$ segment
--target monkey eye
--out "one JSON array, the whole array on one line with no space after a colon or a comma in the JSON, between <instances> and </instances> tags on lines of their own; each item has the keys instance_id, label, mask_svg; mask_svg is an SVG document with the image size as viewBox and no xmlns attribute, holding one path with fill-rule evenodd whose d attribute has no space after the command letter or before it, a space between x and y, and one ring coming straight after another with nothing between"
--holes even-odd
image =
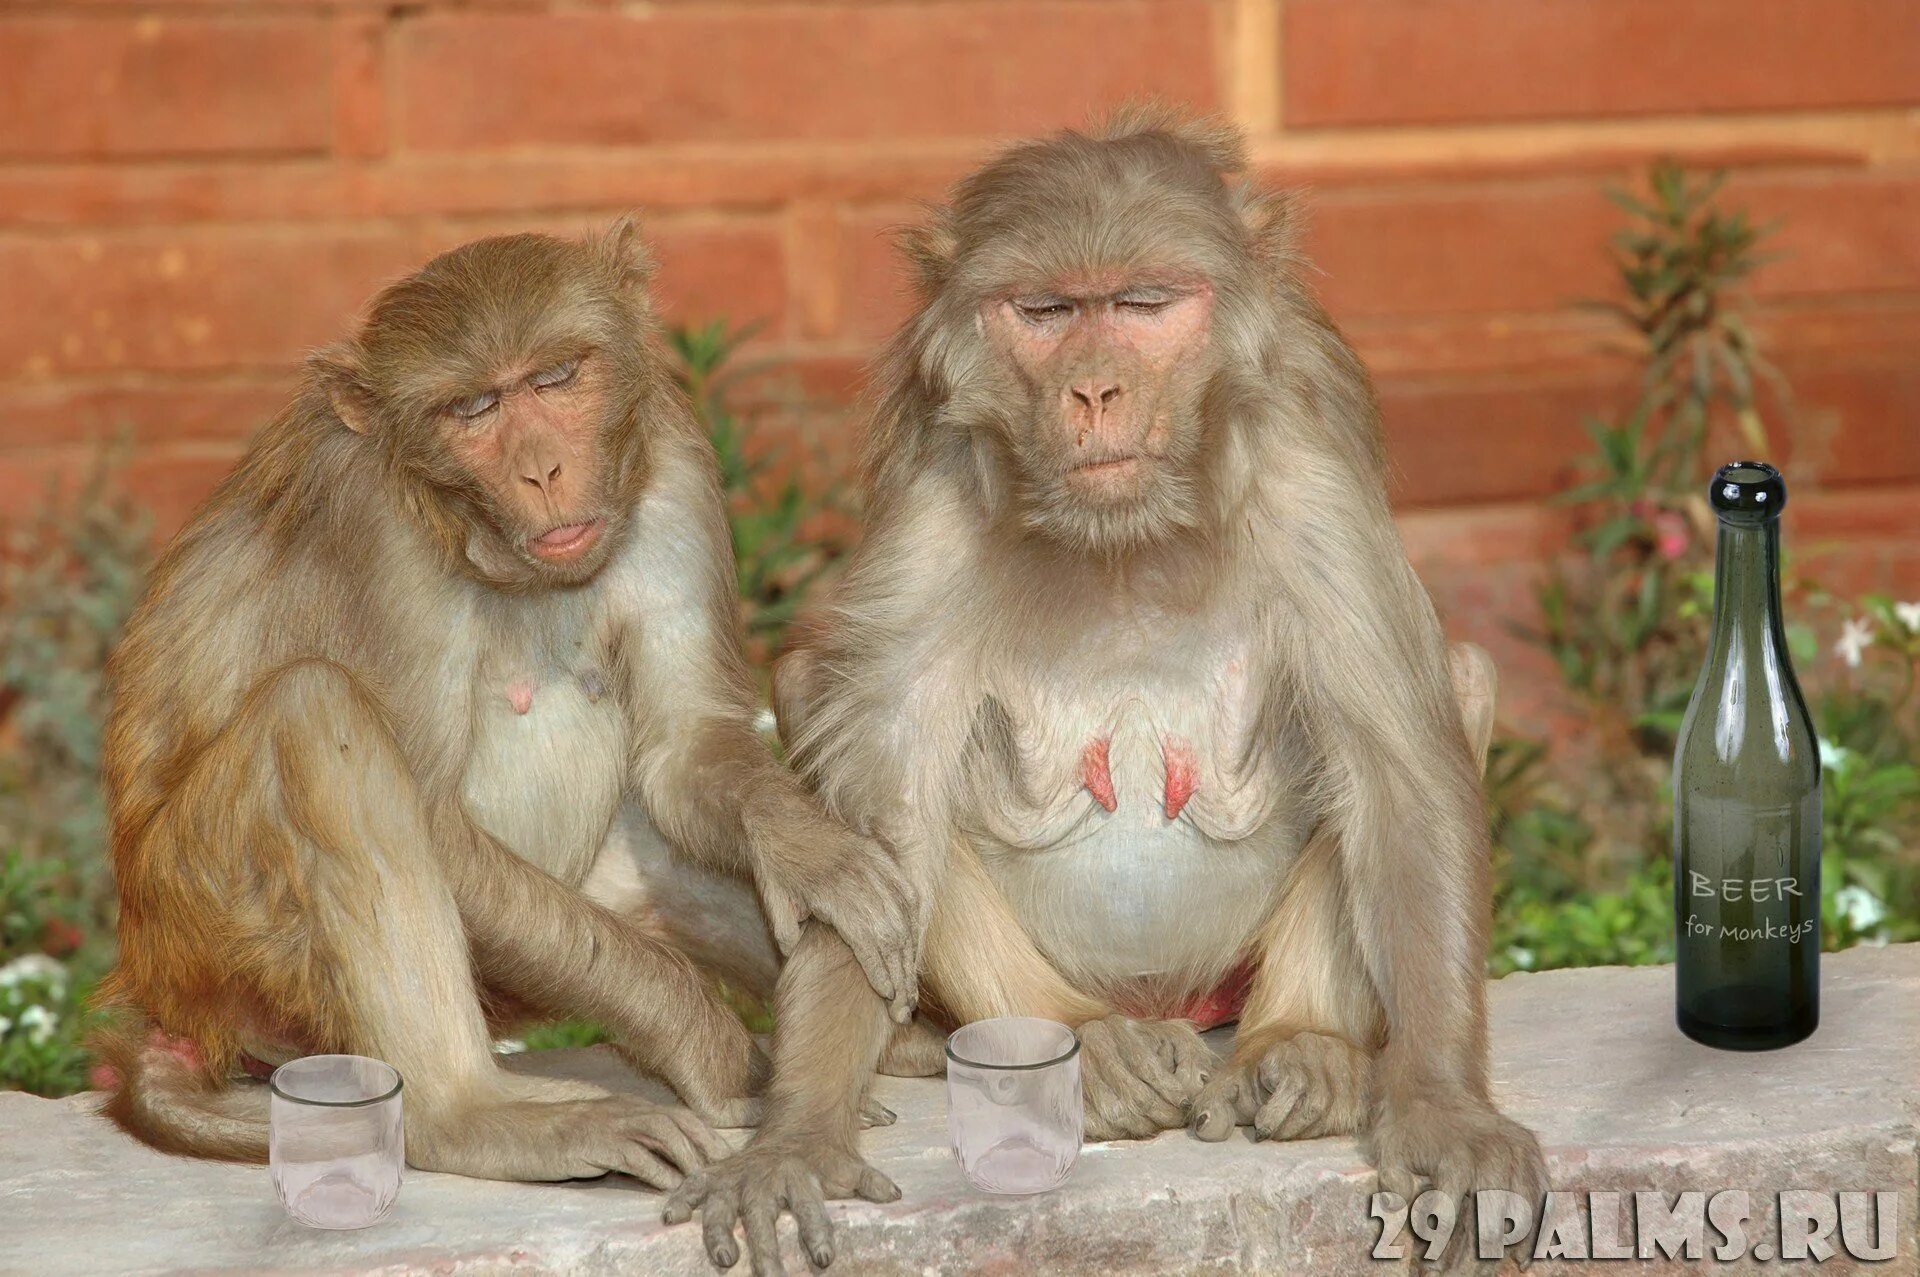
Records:
<instances>
[{"instance_id":1,"label":"monkey eye","mask_svg":"<svg viewBox=\"0 0 1920 1277\"><path fill-rule=\"evenodd\" d=\"M457 418L470 421L483 417L498 405L500 395L495 391L487 391L466 400L459 401L451 405L449 411Z\"/></svg>"},{"instance_id":2,"label":"monkey eye","mask_svg":"<svg viewBox=\"0 0 1920 1277\"><path fill-rule=\"evenodd\" d=\"M1014 309L1030 323L1042 324L1070 313L1073 305L1063 299L1058 298L1019 299L1013 302Z\"/></svg>"},{"instance_id":3,"label":"monkey eye","mask_svg":"<svg viewBox=\"0 0 1920 1277\"><path fill-rule=\"evenodd\" d=\"M569 384L577 377L581 362L577 359L571 359L546 369L537 372L528 378L529 384L540 389L559 387Z\"/></svg>"},{"instance_id":4,"label":"monkey eye","mask_svg":"<svg viewBox=\"0 0 1920 1277\"><path fill-rule=\"evenodd\" d=\"M1156 292L1125 293L1115 299L1116 306L1120 309L1132 313L1150 315L1159 313L1167 308L1174 299L1169 295Z\"/></svg>"}]
</instances>

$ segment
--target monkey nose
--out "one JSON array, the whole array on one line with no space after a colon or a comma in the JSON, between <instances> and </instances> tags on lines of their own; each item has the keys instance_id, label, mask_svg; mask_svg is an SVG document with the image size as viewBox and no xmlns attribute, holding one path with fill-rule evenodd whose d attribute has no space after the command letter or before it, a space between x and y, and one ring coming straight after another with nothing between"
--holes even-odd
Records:
<instances>
[{"instance_id":1,"label":"monkey nose","mask_svg":"<svg viewBox=\"0 0 1920 1277\"><path fill-rule=\"evenodd\" d=\"M1074 404L1084 407L1097 416L1123 392L1118 384L1102 380L1086 380L1069 386L1069 395Z\"/></svg>"},{"instance_id":2,"label":"monkey nose","mask_svg":"<svg viewBox=\"0 0 1920 1277\"><path fill-rule=\"evenodd\" d=\"M563 467L558 460L541 460L525 464L522 469L522 480L545 493L560 477Z\"/></svg>"}]
</instances>

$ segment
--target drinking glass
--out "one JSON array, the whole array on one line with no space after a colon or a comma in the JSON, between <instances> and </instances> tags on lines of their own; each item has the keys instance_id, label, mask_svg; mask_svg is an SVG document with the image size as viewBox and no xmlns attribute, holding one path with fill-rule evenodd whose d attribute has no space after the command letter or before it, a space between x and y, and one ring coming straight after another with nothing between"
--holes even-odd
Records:
<instances>
[{"instance_id":1,"label":"drinking glass","mask_svg":"<svg viewBox=\"0 0 1920 1277\"><path fill-rule=\"evenodd\" d=\"M1040 1018L1008 1017L974 1022L955 1031L946 1042L950 1139L964 1175L977 1187L989 1193L1023 1195L1044 1192L1061 1184L1076 1163L1084 1131L1078 1038L1068 1026Z\"/></svg>"},{"instance_id":2,"label":"drinking glass","mask_svg":"<svg viewBox=\"0 0 1920 1277\"><path fill-rule=\"evenodd\" d=\"M401 1078L397 1070L382 1061L353 1055L318 1055L295 1060L276 1068L271 1077L269 1157L273 1183L285 1209L296 1221L316 1228L351 1229L367 1227L384 1217L398 1196L404 1155Z\"/></svg>"}]
</instances>

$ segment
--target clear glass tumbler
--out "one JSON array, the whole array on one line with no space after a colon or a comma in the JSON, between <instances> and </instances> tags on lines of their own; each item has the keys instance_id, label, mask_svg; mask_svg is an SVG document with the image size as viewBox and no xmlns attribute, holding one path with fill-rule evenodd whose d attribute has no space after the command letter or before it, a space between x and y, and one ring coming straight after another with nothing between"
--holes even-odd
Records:
<instances>
[{"instance_id":1,"label":"clear glass tumbler","mask_svg":"<svg viewBox=\"0 0 1920 1277\"><path fill-rule=\"evenodd\" d=\"M958 1029L946 1045L950 1139L964 1175L977 1187L989 1193L1023 1195L1044 1192L1061 1184L1076 1163L1082 1142L1083 1116L1078 1037L1067 1025L1028 1016L981 1020Z\"/></svg>"},{"instance_id":2,"label":"clear glass tumbler","mask_svg":"<svg viewBox=\"0 0 1920 1277\"><path fill-rule=\"evenodd\" d=\"M396 1069L379 1060L349 1055L320 1055L298 1059L278 1067L271 1076L269 1158L273 1182L285 1210L298 1222L317 1228L352 1229L370 1226L385 1216L398 1196L404 1157L401 1078Z\"/></svg>"}]
</instances>

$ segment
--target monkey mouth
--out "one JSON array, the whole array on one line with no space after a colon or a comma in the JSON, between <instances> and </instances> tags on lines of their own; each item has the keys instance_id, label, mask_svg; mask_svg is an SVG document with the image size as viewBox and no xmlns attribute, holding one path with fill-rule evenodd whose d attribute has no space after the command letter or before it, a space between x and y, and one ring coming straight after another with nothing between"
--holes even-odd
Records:
<instances>
[{"instance_id":1,"label":"monkey mouth","mask_svg":"<svg viewBox=\"0 0 1920 1277\"><path fill-rule=\"evenodd\" d=\"M1068 472L1068 478L1076 486L1100 495L1119 496L1135 488L1148 461L1142 454L1122 454L1102 458L1073 466Z\"/></svg>"},{"instance_id":2,"label":"monkey mouth","mask_svg":"<svg viewBox=\"0 0 1920 1277\"><path fill-rule=\"evenodd\" d=\"M579 558L594 546L601 534L604 520L597 518L585 522L558 526L536 536L529 537L527 543L529 551L540 559L555 563L567 563Z\"/></svg>"}]
</instances>

